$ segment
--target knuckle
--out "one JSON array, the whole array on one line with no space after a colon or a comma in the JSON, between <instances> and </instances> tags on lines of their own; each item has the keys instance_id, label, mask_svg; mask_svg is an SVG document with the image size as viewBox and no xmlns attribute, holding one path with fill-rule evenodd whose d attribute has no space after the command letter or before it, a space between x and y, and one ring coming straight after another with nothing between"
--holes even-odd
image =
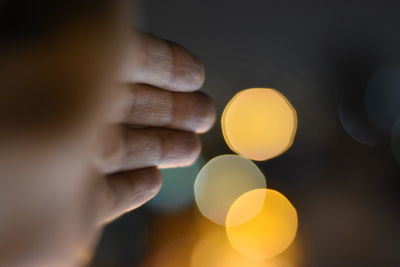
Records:
<instances>
[{"instance_id":1,"label":"knuckle","mask_svg":"<svg viewBox=\"0 0 400 267\"><path fill-rule=\"evenodd\" d=\"M192 163L196 160L199 155L201 151L201 143L199 137L194 133L189 132L173 131L168 131L167 129L168 133L162 138L163 148L161 164L163 166L167 165L178 166L185 166Z\"/></svg>"},{"instance_id":2,"label":"knuckle","mask_svg":"<svg viewBox=\"0 0 400 267\"><path fill-rule=\"evenodd\" d=\"M131 97L130 106L126 116L129 121L139 123L145 123L155 125L167 125L171 123L172 111L173 107L171 94L170 92L157 89L148 85L138 84L132 86L131 93Z\"/></svg>"},{"instance_id":3,"label":"knuckle","mask_svg":"<svg viewBox=\"0 0 400 267\"><path fill-rule=\"evenodd\" d=\"M148 161L150 163L156 164L163 161L165 157L166 145L167 142L165 137L160 131L156 131L151 130L147 131L146 132L150 135L154 135L146 141L148 142L145 146L145 150L141 152L141 154L145 154L147 156L144 156Z\"/></svg>"}]
</instances>

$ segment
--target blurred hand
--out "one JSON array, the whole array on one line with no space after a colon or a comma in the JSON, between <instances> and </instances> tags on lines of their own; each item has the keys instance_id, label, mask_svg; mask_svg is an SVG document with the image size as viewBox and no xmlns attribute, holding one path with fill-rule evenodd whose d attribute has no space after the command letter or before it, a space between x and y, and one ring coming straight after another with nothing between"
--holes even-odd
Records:
<instances>
[{"instance_id":1,"label":"blurred hand","mask_svg":"<svg viewBox=\"0 0 400 267\"><path fill-rule=\"evenodd\" d=\"M18 58L0 62L1 71L0 88L7 99L7 109L1 111L1 118L12 122L0 138L2 149L0 155L0 266L74 266L87 259L105 223L143 204L157 194L162 184L159 168L190 165L198 156L201 150L198 134L206 131L214 124L215 112L210 99L204 94L196 91L203 85L205 75L202 63L182 47L146 34L133 31L129 33L129 45L115 45L115 31L126 37L126 30L119 31L125 20L121 20L116 24L110 24L96 32L90 22L86 28L75 25L69 33L60 34L60 40L33 46L25 53L17 53ZM28 89L20 84L42 84L51 85L41 92ZM119 50L123 51L119 66L107 64L112 56L119 54ZM112 68L122 71L116 76L109 73ZM6 90L16 84L23 90ZM38 113L48 117L49 126ZM63 119L64 114L73 114L67 120ZM29 125L29 129L24 130L24 125Z\"/></svg>"},{"instance_id":2,"label":"blurred hand","mask_svg":"<svg viewBox=\"0 0 400 267\"><path fill-rule=\"evenodd\" d=\"M131 49L136 50L132 55L141 55L138 59L132 58L133 64L126 73L126 82L119 88L120 92L115 101L116 105L110 124L106 127L99 146L103 149L99 157L98 166L104 176L104 188L99 191L107 198L107 203L104 207L105 218L110 219L114 218L141 205L154 197L161 187L161 176L158 168L186 166L192 164L199 155L201 147L198 134L207 131L213 124L215 120L215 112L210 98L204 94L196 91L202 86L205 76L204 68L201 62L185 49L176 44L142 33L137 33Z\"/></svg>"}]
</instances>

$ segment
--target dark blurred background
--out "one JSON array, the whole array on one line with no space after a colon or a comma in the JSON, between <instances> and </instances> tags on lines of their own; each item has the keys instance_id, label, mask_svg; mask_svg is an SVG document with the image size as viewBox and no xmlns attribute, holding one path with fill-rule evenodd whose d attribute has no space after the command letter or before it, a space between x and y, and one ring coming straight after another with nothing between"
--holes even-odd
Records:
<instances>
[{"instance_id":1,"label":"dark blurred background","mask_svg":"<svg viewBox=\"0 0 400 267\"><path fill-rule=\"evenodd\" d=\"M385 0L328 0L324 1L264 0L237 1L233 0L147 0L139 3L142 28L150 33L181 44L191 50L204 61L208 75L204 90L215 100L220 115L225 105L235 93L246 88L259 87L276 88L290 100L298 112L299 128L293 147L284 155L266 162L257 163L266 176L269 188L277 189L286 195L296 207L299 215L299 232L295 243L298 253L292 267L364 267L373 266L400 267L400 215L399 210L400 119L400 2ZM216 156L230 152L223 139L218 123L211 132L203 136L203 160L189 170L168 171L165 178L165 187L158 199L126 215L107 227L92 263L92 267L177 266L188 266L190 253L180 250L167 250L177 242L183 242L188 249L197 237L194 225L200 216L193 202L193 183L196 173L203 163ZM162 259L173 258L171 264Z\"/></svg>"}]
</instances>

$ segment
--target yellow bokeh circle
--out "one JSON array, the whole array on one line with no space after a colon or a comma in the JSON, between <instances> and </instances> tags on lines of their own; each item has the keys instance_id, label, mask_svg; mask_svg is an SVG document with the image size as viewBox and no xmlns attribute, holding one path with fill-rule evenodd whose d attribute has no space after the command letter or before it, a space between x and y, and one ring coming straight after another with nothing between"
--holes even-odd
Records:
<instances>
[{"instance_id":1,"label":"yellow bokeh circle","mask_svg":"<svg viewBox=\"0 0 400 267\"><path fill-rule=\"evenodd\" d=\"M231 220L235 220L240 214L248 212L249 209L253 209L253 203L258 203L264 199L264 205L260 213L253 219L243 224L236 226L230 226L226 227L227 236L231 244L237 251L246 256L253 259L266 259L274 257L286 250L294 240L296 235L298 223L297 213L294 207L285 196L275 190L263 189L257 189L248 192L239 197L233 204L228 213L227 218L227 225L229 225Z\"/></svg>"},{"instance_id":2,"label":"yellow bokeh circle","mask_svg":"<svg viewBox=\"0 0 400 267\"><path fill-rule=\"evenodd\" d=\"M297 115L295 110L287 99L280 93L274 89L258 88L254 88L244 90L235 95L233 99L226 106L222 116L221 123L224 138L229 147L235 152L248 158L253 160L260 161L271 159L285 152L292 144L297 128Z\"/></svg>"}]
</instances>

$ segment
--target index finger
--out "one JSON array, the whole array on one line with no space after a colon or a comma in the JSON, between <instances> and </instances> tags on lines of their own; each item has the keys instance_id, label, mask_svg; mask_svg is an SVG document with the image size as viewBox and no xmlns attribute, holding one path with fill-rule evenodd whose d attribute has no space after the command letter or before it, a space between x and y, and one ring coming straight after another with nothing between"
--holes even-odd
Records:
<instances>
[{"instance_id":1,"label":"index finger","mask_svg":"<svg viewBox=\"0 0 400 267\"><path fill-rule=\"evenodd\" d=\"M205 72L202 62L184 48L172 42L166 41L142 32L136 32L135 40L130 46L130 51L127 66L127 82L148 84L153 86L172 91L183 92L189 92L198 90L203 85L205 78Z\"/></svg>"}]
</instances>

